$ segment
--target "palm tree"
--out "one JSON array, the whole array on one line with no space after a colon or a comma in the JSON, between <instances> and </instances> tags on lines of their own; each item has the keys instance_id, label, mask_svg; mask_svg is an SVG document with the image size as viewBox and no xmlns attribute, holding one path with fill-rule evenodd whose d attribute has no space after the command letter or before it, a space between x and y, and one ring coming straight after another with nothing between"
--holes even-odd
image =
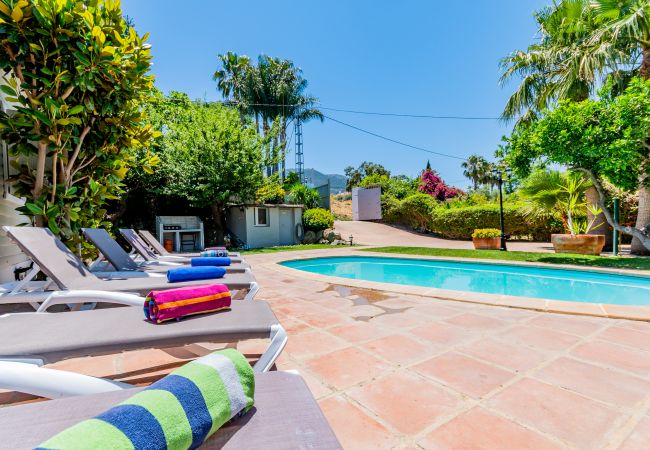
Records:
<instances>
[{"instance_id":1,"label":"palm tree","mask_svg":"<svg viewBox=\"0 0 650 450\"><path fill-rule=\"evenodd\" d=\"M500 61L503 72L500 80L503 85L513 78L520 78L521 82L506 104L501 117L506 120L518 118L518 123L531 121L537 118L541 112L557 101L567 99L581 101L588 98L593 89L598 69L588 57L589 53L588 38L596 26L593 12L588 6L588 0L563 0L539 11L534 15L538 23L540 38L539 42L531 45L524 51L515 51Z\"/></svg>"},{"instance_id":2,"label":"palm tree","mask_svg":"<svg viewBox=\"0 0 650 450\"><path fill-rule=\"evenodd\" d=\"M464 169L463 172L464 176L468 178L472 181L474 190L478 189L479 185L488 185L492 186L494 183L494 178L492 175L493 164L489 162L483 157L479 155L471 155L460 165Z\"/></svg>"},{"instance_id":3,"label":"palm tree","mask_svg":"<svg viewBox=\"0 0 650 450\"><path fill-rule=\"evenodd\" d=\"M287 139L287 129L290 123L295 120L306 122L313 119L324 120L322 112L316 107L318 99L305 93L308 84L302 75L302 70L289 61L264 55L259 56L256 65L252 64L249 58L230 52L219 56L221 68L215 72L214 78L224 98L233 100L240 109L240 113L254 116L257 130L266 136L276 123L278 127L278 135L271 150L272 154L267 155L269 160L279 160L282 168L282 178L285 178L285 154ZM278 163L274 163L266 170L269 175L279 171Z\"/></svg>"},{"instance_id":4,"label":"palm tree","mask_svg":"<svg viewBox=\"0 0 650 450\"><path fill-rule=\"evenodd\" d=\"M549 218L557 214L566 230L573 230L573 219L567 206L571 197L578 199L584 198L586 190L590 187L590 183L586 182L580 174L541 169L534 172L525 180L519 191L523 196L527 207L527 215L539 217L545 217Z\"/></svg>"},{"instance_id":5,"label":"palm tree","mask_svg":"<svg viewBox=\"0 0 650 450\"><path fill-rule=\"evenodd\" d=\"M243 115L248 112L248 107L250 80L249 80L251 69L250 59L246 56L240 56L232 52L228 52L217 56L221 63L221 68L216 71L213 75L213 79L217 82L217 86L222 95L226 99L231 99L235 101L239 110L243 120Z\"/></svg>"}]
</instances>

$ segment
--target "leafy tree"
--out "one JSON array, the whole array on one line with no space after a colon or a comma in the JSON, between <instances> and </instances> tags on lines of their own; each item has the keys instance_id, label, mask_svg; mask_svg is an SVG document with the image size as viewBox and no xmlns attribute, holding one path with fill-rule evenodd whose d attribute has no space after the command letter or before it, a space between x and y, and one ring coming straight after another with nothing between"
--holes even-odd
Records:
<instances>
[{"instance_id":1,"label":"leafy tree","mask_svg":"<svg viewBox=\"0 0 650 450\"><path fill-rule=\"evenodd\" d=\"M151 179L151 188L160 194L185 198L193 207L211 207L218 231L217 240L221 241L223 237L225 205L230 201L252 201L263 182L262 169L267 161L263 158L264 150L274 136L261 137L250 120L242 124L236 109L217 104L191 101L185 94L173 93L168 97L159 99L148 107L155 127L163 131L161 136L155 141L154 148L161 160L160 168Z\"/></svg>"},{"instance_id":2,"label":"leafy tree","mask_svg":"<svg viewBox=\"0 0 650 450\"><path fill-rule=\"evenodd\" d=\"M526 176L537 163L555 163L567 166L586 175L591 181L598 192L598 204L610 225L622 232L632 235L644 246L650 250L650 230L648 226L650 219L641 226L632 227L615 224L607 205L607 195L604 185L607 180L620 189L631 190L640 183L645 187L648 181L647 177L650 161L650 146L647 139L650 134L650 80L634 79L622 95L612 98L606 94L600 101L590 100L579 102L566 101L535 123L517 128L509 138L503 151L509 165L522 176ZM640 203L639 215L643 209Z\"/></svg>"},{"instance_id":3,"label":"leafy tree","mask_svg":"<svg viewBox=\"0 0 650 450\"><path fill-rule=\"evenodd\" d=\"M0 113L0 137L8 143L19 173L16 193L27 201L20 210L40 226L47 225L54 232L74 241L78 240L80 227L98 226L104 218L106 202L119 196L122 191L122 180L130 168L136 165L154 165L156 161L147 154L135 150L145 148L155 133L145 122L139 107L152 88L152 77L148 75L151 57L148 43L122 17L119 1L31 0L0 0L0 73L6 74L1 89L16 110L13 114Z\"/></svg>"},{"instance_id":4,"label":"leafy tree","mask_svg":"<svg viewBox=\"0 0 650 450\"><path fill-rule=\"evenodd\" d=\"M357 187L366 177L376 175L384 175L390 178L390 172L381 165L379 164L365 161L357 168L349 166L344 169L344 172L347 178L346 190L351 191L353 187Z\"/></svg>"}]
</instances>

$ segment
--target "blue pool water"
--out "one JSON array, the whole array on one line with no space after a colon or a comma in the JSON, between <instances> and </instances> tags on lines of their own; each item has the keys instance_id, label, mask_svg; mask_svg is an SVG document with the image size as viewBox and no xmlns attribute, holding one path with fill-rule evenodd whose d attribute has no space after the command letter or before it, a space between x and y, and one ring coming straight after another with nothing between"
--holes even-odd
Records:
<instances>
[{"instance_id":1,"label":"blue pool water","mask_svg":"<svg viewBox=\"0 0 650 450\"><path fill-rule=\"evenodd\" d=\"M650 305L650 278L575 270L544 268L525 266L439 260L423 260L376 257L358 257L335 257L288 261L281 264L287 267L319 274L354 279L464 291L582 302L627 305Z\"/></svg>"}]
</instances>

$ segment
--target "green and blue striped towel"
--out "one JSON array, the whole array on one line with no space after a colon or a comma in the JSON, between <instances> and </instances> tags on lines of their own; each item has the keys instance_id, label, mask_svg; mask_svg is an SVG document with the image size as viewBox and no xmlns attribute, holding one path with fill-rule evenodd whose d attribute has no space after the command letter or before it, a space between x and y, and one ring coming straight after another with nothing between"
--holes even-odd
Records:
<instances>
[{"instance_id":1,"label":"green and blue striped towel","mask_svg":"<svg viewBox=\"0 0 650 450\"><path fill-rule=\"evenodd\" d=\"M38 448L67 450L78 449L193 449L198 447L221 426L237 415L245 413L253 406L255 385L253 370L243 355L234 349L226 349L209 354L183 366L122 403L95 417L72 426L41 444Z\"/></svg>"}]
</instances>

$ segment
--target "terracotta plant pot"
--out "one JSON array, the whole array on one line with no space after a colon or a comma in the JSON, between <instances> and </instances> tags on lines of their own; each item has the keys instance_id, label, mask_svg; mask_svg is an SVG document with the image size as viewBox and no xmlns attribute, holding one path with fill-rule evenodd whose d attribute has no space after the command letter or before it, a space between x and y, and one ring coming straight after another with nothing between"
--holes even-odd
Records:
<instances>
[{"instance_id":1,"label":"terracotta plant pot","mask_svg":"<svg viewBox=\"0 0 650 450\"><path fill-rule=\"evenodd\" d=\"M500 250L500 237L494 237L492 238L472 238L473 244L475 249L484 250Z\"/></svg>"},{"instance_id":2,"label":"terracotta plant pot","mask_svg":"<svg viewBox=\"0 0 650 450\"><path fill-rule=\"evenodd\" d=\"M605 244L605 235L589 235L583 234L579 235L563 234L552 234L551 239L554 249L556 253L571 253L591 255L600 255Z\"/></svg>"}]
</instances>

